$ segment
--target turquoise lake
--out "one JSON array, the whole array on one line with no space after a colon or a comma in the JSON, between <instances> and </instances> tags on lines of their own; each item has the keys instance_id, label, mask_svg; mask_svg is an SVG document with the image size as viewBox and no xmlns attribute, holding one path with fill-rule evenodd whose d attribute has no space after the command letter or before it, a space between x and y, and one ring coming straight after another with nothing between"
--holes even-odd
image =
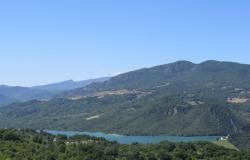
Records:
<instances>
[{"instance_id":1,"label":"turquoise lake","mask_svg":"<svg viewBox=\"0 0 250 160\"><path fill-rule=\"evenodd\" d=\"M107 134L100 132L88 132L68 131L62 131L48 130L50 131L45 131L47 132L54 135L62 134L67 136L82 135L87 135L95 137L100 137L104 138L109 141L117 141L118 143L125 144L137 143L146 144L152 143L153 144L158 143L163 141L178 142L186 142L203 141L212 142L217 140L221 137L219 136L193 136L189 137L181 136L166 136L162 135L156 136L128 136L113 134Z\"/></svg>"}]
</instances>

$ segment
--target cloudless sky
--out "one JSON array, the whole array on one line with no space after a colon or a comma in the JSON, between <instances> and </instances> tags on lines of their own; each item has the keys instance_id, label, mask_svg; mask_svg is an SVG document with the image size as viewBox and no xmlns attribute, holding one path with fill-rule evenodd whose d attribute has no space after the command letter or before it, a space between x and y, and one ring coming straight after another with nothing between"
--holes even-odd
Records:
<instances>
[{"instance_id":1,"label":"cloudless sky","mask_svg":"<svg viewBox=\"0 0 250 160\"><path fill-rule=\"evenodd\" d=\"M250 64L250 0L244 0L0 0L0 84L29 86L71 79L80 80L112 75L144 67L148 67L180 60L188 60L198 63L210 59L240 62Z\"/></svg>"}]
</instances>

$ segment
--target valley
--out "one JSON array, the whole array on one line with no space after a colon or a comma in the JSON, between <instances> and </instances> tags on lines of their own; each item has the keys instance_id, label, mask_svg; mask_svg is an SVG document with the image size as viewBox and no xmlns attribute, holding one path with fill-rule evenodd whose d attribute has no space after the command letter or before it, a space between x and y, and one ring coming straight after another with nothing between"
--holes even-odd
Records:
<instances>
[{"instance_id":1,"label":"valley","mask_svg":"<svg viewBox=\"0 0 250 160\"><path fill-rule=\"evenodd\" d=\"M0 160L250 160L250 28L250 1L244 0L240 1L196 0L187 1L163 0L41 0L6 0L0 2L0 156Z\"/></svg>"},{"instance_id":2,"label":"valley","mask_svg":"<svg viewBox=\"0 0 250 160\"><path fill-rule=\"evenodd\" d=\"M5 128L23 128L72 131L81 131L113 133L128 135L179 135L190 136L194 135L198 136L203 135L224 135L249 132L250 116L250 104L248 100L250 97L250 66L248 65L229 62L208 61L198 64L186 61L179 61L174 63L133 71L116 76L107 81L90 84L84 87L71 90L60 93L48 101L34 100L21 103L17 103L0 108L0 127Z\"/></svg>"}]
</instances>

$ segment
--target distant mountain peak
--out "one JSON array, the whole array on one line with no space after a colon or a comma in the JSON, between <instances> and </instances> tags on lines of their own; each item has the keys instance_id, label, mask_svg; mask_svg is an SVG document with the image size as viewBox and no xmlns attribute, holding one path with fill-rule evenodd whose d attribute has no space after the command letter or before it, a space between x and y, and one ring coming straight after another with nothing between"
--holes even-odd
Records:
<instances>
[{"instance_id":1,"label":"distant mountain peak","mask_svg":"<svg viewBox=\"0 0 250 160\"><path fill-rule=\"evenodd\" d=\"M177 61L172 63L173 64L195 64L193 62L185 60L181 60ZM170 62L170 64L171 64L171 63Z\"/></svg>"},{"instance_id":2,"label":"distant mountain peak","mask_svg":"<svg viewBox=\"0 0 250 160\"><path fill-rule=\"evenodd\" d=\"M222 63L224 62L225 63L227 63L227 62L215 60L207 60L205 61L200 63L200 65L205 64L211 64L209 65Z\"/></svg>"},{"instance_id":3,"label":"distant mountain peak","mask_svg":"<svg viewBox=\"0 0 250 160\"><path fill-rule=\"evenodd\" d=\"M74 80L70 79L69 80L61 81L64 82L76 82ZM60 83L60 82L59 81L59 83Z\"/></svg>"},{"instance_id":4,"label":"distant mountain peak","mask_svg":"<svg viewBox=\"0 0 250 160\"><path fill-rule=\"evenodd\" d=\"M83 87L92 83L99 82L103 82L110 79L109 77L101 77L103 78L91 79L79 81L76 81L72 80L72 79L60 82L49 84L45 85L37 86L32 87L32 88L44 90L53 91L57 91L70 90Z\"/></svg>"}]
</instances>

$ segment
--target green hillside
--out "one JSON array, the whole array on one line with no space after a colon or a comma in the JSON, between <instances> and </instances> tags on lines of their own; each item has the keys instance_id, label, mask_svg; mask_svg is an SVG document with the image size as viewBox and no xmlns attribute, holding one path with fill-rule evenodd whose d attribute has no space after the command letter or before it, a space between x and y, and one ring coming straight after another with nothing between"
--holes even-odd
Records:
<instances>
[{"instance_id":1,"label":"green hillside","mask_svg":"<svg viewBox=\"0 0 250 160\"><path fill-rule=\"evenodd\" d=\"M238 148L229 141L227 140L220 140L213 143L215 144L226 148L236 150L240 150Z\"/></svg>"},{"instance_id":2,"label":"green hillside","mask_svg":"<svg viewBox=\"0 0 250 160\"><path fill-rule=\"evenodd\" d=\"M103 91L110 90L129 89L130 90L134 89L138 90L143 89L151 89L155 87L173 86L178 85L176 89L183 90L189 89L193 90L197 90L202 88L213 89L217 89L217 87L224 87L227 89L231 87L238 88L242 87L246 89L250 88L249 81L250 83L250 65L247 65L230 62L208 61L198 64L194 64L190 62L186 61L177 61L177 62L164 65L157 66L155 67L142 69L122 74L112 78L110 80L103 83L97 83L89 85L86 87L66 92L60 95L61 97L65 97L90 94L90 93Z\"/></svg>"},{"instance_id":3,"label":"green hillside","mask_svg":"<svg viewBox=\"0 0 250 160\"><path fill-rule=\"evenodd\" d=\"M185 61L177 61L179 62L134 71L117 76L106 82L91 84L86 87L66 92L57 96L62 98L56 98L49 101L33 101L22 103L17 103L0 109L0 127L5 127L64 130L97 131L101 131L110 133L131 134L157 134L180 135L223 135L248 132L250 121L249 117L250 113L250 66L247 65L229 62L207 61L200 64L195 64Z\"/></svg>"}]
</instances>

